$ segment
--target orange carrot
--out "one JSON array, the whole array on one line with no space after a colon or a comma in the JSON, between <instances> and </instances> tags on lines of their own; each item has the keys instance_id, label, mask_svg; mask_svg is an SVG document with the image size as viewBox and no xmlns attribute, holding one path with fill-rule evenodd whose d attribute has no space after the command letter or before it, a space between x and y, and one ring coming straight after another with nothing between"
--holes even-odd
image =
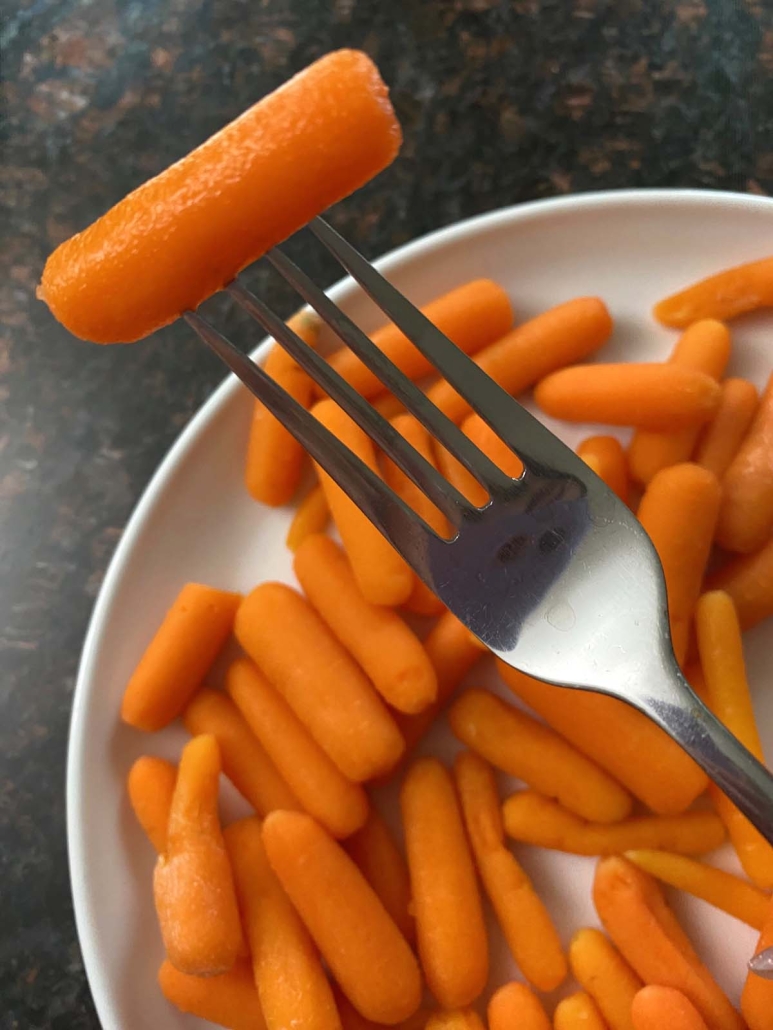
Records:
<instances>
[{"instance_id":1,"label":"orange carrot","mask_svg":"<svg viewBox=\"0 0 773 1030\"><path fill-rule=\"evenodd\" d=\"M736 266L706 278L660 301L655 307L653 313L656 319L665 325L680 328L684 328L701 318L714 318L726 320L773 304L773 258L766 258L757 261Z\"/></svg>"},{"instance_id":2,"label":"orange carrot","mask_svg":"<svg viewBox=\"0 0 773 1030\"><path fill-rule=\"evenodd\" d=\"M769 541L773 530L773 374L771 376L761 399L753 422L722 480L722 501L717 529L717 542L726 549L747 554L756 551Z\"/></svg>"},{"instance_id":3,"label":"orange carrot","mask_svg":"<svg viewBox=\"0 0 773 1030\"><path fill-rule=\"evenodd\" d=\"M750 971L747 975L741 997L741 1010L750 1030L770 1030L770 1017L773 1010L773 981L765 979ZM756 954L773 946L773 902L769 902L767 919L762 930L755 953Z\"/></svg>"},{"instance_id":4,"label":"orange carrot","mask_svg":"<svg viewBox=\"0 0 773 1030\"><path fill-rule=\"evenodd\" d=\"M502 337L513 325L513 311L506 291L489 279L477 279L456 288L432 301L421 309L427 318L466 353L472 354ZM375 332L371 338L382 352L410 379L416 380L428 375L434 370L432 365L396 326L390 323ZM331 366L362 394L369 398L381 395L385 390L383 383L360 360L352 351L345 347L337 351L330 359Z\"/></svg>"},{"instance_id":5,"label":"orange carrot","mask_svg":"<svg viewBox=\"0 0 773 1030\"><path fill-rule=\"evenodd\" d=\"M541 1003L533 992L524 983L510 982L498 988L489 1001L488 1010L489 1030L551 1030L550 1022Z\"/></svg>"},{"instance_id":6,"label":"orange carrot","mask_svg":"<svg viewBox=\"0 0 773 1030\"><path fill-rule=\"evenodd\" d=\"M371 400L371 405L385 418L389 420L406 413L405 406L392 393L385 393L380 396Z\"/></svg>"},{"instance_id":7,"label":"orange carrot","mask_svg":"<svg viewBox=\"0 0 773 1030\"><path fill-rule=\"evenodd\" d=\"M241 960L225 973L205 977L188 975L177 970L168 959L159 968L158 981L165 998L182 1012L231 1030L267 1030L249 961Z\"/></svg>"},{"instance_id":8,"label":"orange carrot","mask_svg":"<svg viewBox=\"0 0 773 1030\"><path fill-rule=\"evenodd\" d=\"M331 988L317 952L308 933L270 866L263 847L260 820L252 816L232 824L223 833L234 876L239 904L249 943L255 981L268 1030L283 1030L289 1026L299 1030L340 1030L340 1023Z\"/></svg>"},{"instance_id":9,"label":"orange carrot","mask_svg":"<svg viewBox=\"0 0 773 1030\"><path fill-rule=\"evenodd\" d=\"M367 817L368 806L367 797L360 786L349 781L316 742L281 696L247 659L236 659L226 673L226 688L246 721L304 808L322 823L336 837L346 837L363 825Z\"/></svg>"},{"instance_id":10,"label":"orange carrot","mask_svg":"<svg viewBox=\"0 0 773 1030\"><path fill-rule=\"evenodd\" d=\"M464 420L461 427L466 436L501 469L513 478L517 478L523 473L523 465L518 457L477 413L473 413ZM488 499L488 492L469 471L445 448L436 444L438 463L445 478L455 486L470 502L479 507L485 505Z\"/></svg>"},{"instance_id":11,"label":"orange carrot","mask_svg":"<svg viewBox=\"0 0 773 1030\"><path fill-rule=\"evenodd\" d=\"M554 731L487 691L479 689L468 689L456 699L449 710L448 719L455 736L492 764L543 794L555 798L565 807L585 819L598 822L617 822L630 814L632 803L630 795L606 773Z\"/></svg>"},{"instance_id":12,"label":"orange carrot","mask_svg":"<svg viewBox=\"0 0 773 1030\"><path fill-rule=\"evenodd\" d=\"M242 936L233 880L218 817L218 784L220 772L220 757L215 737L203 735L191 740L183 749L170 811L166 847L158 859L154 876L154 897L163 939L169 960L180 972L210 976L225 972L233 966L240 947Z\"/></svg>"},{"instance_id":13,"label":"orange carrot","mask_svg":"<svg viewBox=\"0 0 773 1030\"><path fill-rule=\"evenodd\" d=\"M582 360L600 348L608 339L612 330L612 321L604 302L595 297L580 297L556 306L517 327L477 355L474 362L509 393L516 395L524 392L545 376L559 368ZM469 404L444 380L440 380L428 390L429 399L455 421L460 422L470 411Z\"/></svg>"},{"instance_id":14,"label":"orange carrot","mask_svg":"<svg viewBox=\"0 0 773 1030\"><path fill-rule=\"evenodd\" d=\"M628 459L632 477L640 483L647 484L657 472L664 468L690 460L700 431L696 426L670 433L639 430L634 433L628 449ZM731 344L729 331L723 323L709 319L694 323L687 329L677 343L669 359L669 363L709 375L717 381L721 379L730 356Z\"/></svg>"},{"instance_id":15,"label":"orange carrot","mask_svg":"<svg viewBox=\"0 0 773 1030\"><path fill-rule=\"evenodd\" d=\"M648 985L638 992L634 999L631 1012L635 1030L708 1030L707 1024L695 1007L684 994L672 988L655 985Z\"/></svg>"},{"instance_id":16,"label":"orange carrot","mask_svg":"<svg viewBox=\"0 0 773 1030\"><path fill-rule=\"evenodd\" d=\"M286 540L286 545L291 552L295 553L305 538L310 535L323 532L326 528L330 518L330 512L324 492L321 486L317 485L306 495L297 508L288 532Z\"/></svg>"},{"instance_id":17,"label":"orange carrot","mask_svg":"<svg viewBox=\"0 0 773 1030\"><path fill-rule=\"evenodd\" d=\"M743 1022L699 958L666 902L655 880L621 857L613 856L599 861L594 881L594 902L600 918L610 936L625 958L645 983L675 988L685 994L698 1010L711 1030L742 1030Z\"/></svg>"},{"instance_id":18,"label":"orange carrot","mask_svg":"<svg viewBox=\"0 0 773 1030\"><path fill-rule=\"evenodd\" d=\"M715 416L705 427L697 445L694 461L711 471L721 480L736 454L754 419L759 402L758 392L754 384L744 379L730 378L721 383L721 397Z\"/></svg>"},{"instance_id":19,"label":"orange carrot","mask_svg":"<svg viewBox=\"0 0 773 1030\"><path fill-rule=\"evenodd\" d=\"M719 846L725 838L722 822L713 812L704 810L690 811L676 816L644 816L632 817L613 824L590 823L581 819L555 802L532 791L519 791L505 800L503 810L505 831L512 839L537 846L584 855L608 855L636 849L662 850L691 855L707 853Z\"/></svg>"},{"instance_id":20,"label":"orange carrot","mask_svg":"<svg viewBox=\"0 0 773 1030\"><path fill-rule=\"evenodd\" d=\"M390 714L359 667L306 600L290 587L279 583L263 583L249 594L238 610L234 628L237 639L345 776L356 781L362 781L387 771L395 765L404 749L403 740Z\"/></svg>"},{"instance_id":21,"label":"orange carrot","mask_svg":"<svg viewBox=\"0 0 773 1030\"><path fill-rule=\"evenodd\" d=\"M402 784L400 799L413 900L419 954L428 986L443 1008L459 1008L470 1004L483 991L488 973L488 944L474 867L451 777L443 765L435 759L425 758L413 762Z\"/></svg>"},{"instance_id":22,"label":"orange carrot","mask_svg":"<svg viewBox=\"0 0 773 1030\"><path fill-rule=\"evenodd\" d=\"M567 973L567 965L559 937L548 912L525 872L505 845L504 831L494 774L484 761L471 752L464 752L457 757L455 764L455 779L468 836L480 877L513 957L527 980L539 990L551 991L561 984Z\"/></svg>"},{"instance_id":23,"label":"orange carrot","mask_svg":"<svg viewBox=\"0 0 773 1030\"><path fill-rule=\"evenodd\" d=\"M707 580L708 589L721 589L728 593L735 604L742 630L748 630L773 614L773 539L768 544L755 554L736 558L726 564Z\"/></svg>"},{"instance_id":24,"label":"orange carrot","mask_svg":"<svg viewBox=\"0 0 773 1030\"><path fill-rule=\"evenodd\" d=\"M559 1001L553 1016L554 1030L607 1030L607 1026L592 996L584 991L579 991Z\"/></svg>"},{"instance_id":25,"label":"orange carrot","mask_svg":"<svg viewBox=\"0 0 773 1030\"><path fill-rule=\"evenodd\" d=\"M539 407L550 416L573 422L595 421L615 425L628 425L644 429L671 432L700 426L714 415L719 402L720 390L718 383L708 375L676 365L653 363L626 363L616 364L576 365L556 372L542 380L535 389L534 396Z\"/></svg>"},{"instance_id":26,"label":"orange carrot","mask_svg":"<svg viewBox=\"0 0 773 1030\"><path fill-rule=\"evenodd\" d=\"M352 566L355 577L364 596L373 603L385 605L400 605L409 598L414 584L414 574L407 564L349 497L323 469L316 467L333 518ZM376 454L372 441L333 400L322 400L315 405L313 412L317 419L338 438L373 471L377 472Z\"/></svg>"},{"instance_id":27,"label":"orange carrot","mask_svg":"<svg viewBox=\"0 0 773 1030\"><path fill-rule=\"evenodd\" d=\"M334 993L343 1030L382 1030L383 1024L379 1024L367 1019L358 1012L336 984L334 987ZM397 1024L393 1024L396 1030L426 1030L427 1022L432 1014L431 1010L420 1007L415 1013Z\"/></svg>"},{"instance_id":28,"label":"orange carrot","mask_svg":"<svg viewBox=\"0 0 773 1030\"><path fill-rule=\"evenodd\" d=\"M663 815L677 814L684 811L706 788L708 778L680 747L643 715L621 701L600 695L546 684L498 662L498 672L508 687L551 726L608 772L653 811Z\"/></svg>"},{"instance_id":29,"label":"orange carrot","mask_svg":"<svg viewBox=\"0 0 773 1030\"><path fill-rule=\"evenodd\" d=\"M570 943L569 956L571 969L579 983L595 1002L610 1030L634 1030L631 1014L631 1006L634 998L642 986L642 982L608 938L597 929L585 928L576 932Z\"/></svg>"},{"instance_id":30,"label":"orange carrot","mask_svg":"<svg viewBox=\"0 0 773 1030\"><path fill-rule=\"evenodd\" d=\"M685 657L693 615L710 553L720 504L721 491L715 475L690 462L661 470L653 477L640 503L638 517L653 543L662 563L667 588L669 613L674 651L680 662Z\"/></svg>"},{"instance_id":31,"label":"orange carrot","mask_svg":"<svg viewBox=\"0 0 773 1030\"><path fill-rule=\"evenodd\" d=\"M160 854L165 850L170 809L178 770L173 764L157 757L142 756L133 763L127 781L127 787L131 805L137 819L156 851Z\"/></svg>"},{"instance_id":32,"label":"orange carrot","mask_svg":"<svg viewBox=\"0 0 773 1030\"><path fill-rule=\"evenodd\" d=\"M242 269L334 203L358 188L394 160L402 138L385 86L371 60L361 51L341 50L326 55L265 98L181 160L127 196L89 228L63 243L47 261L38 293L59 320L76 336L102 343L134 341L167 324L225 286Z\"/></svg>"},{"instance_id":33,"label":"orange carrot","mask_svg":"<svg viewBox=\"0 0 773 1030\"><path fill-rule=\"evenodd\" d=\"M466 1008L464 1009L453 1009L434 1013L427 1022L424 1030L485 1030L483 1022L478 1014L472 1009Z\"/></svg>"},{"instance_id":34,"label":"orange carrot","mask_svg":"<svg viewBox=\"0 0 773 1030\"><path fill-rule=\"evenodd\" d=\"M153 732L161 729L179 716L202 681L231 632L237 608L241 602L241 595L190 582L180 592L165 616L128 683L122 701L121 716L124 721L138 729Z\"/></svg>"},{"instance_id":35,"label":"orange carrot","mask_svg":"<svg viewBox=\"0 0 773 1030\"><path fill-rule=\"evenodd\" d=\"M306 539L295 555L294 571L308 599L336 637L363 669L384 699L398 710L412 714L420 712L433 702L437 694L437 679L430 660L416 635L393 610L372 604L361 594L347 557L334 541L323 535L314 535Z\"/></svg>"},{"instance_id":36,"label":"orange carrot","mask_svg":"<svg viewBox=\"0 0 773 1030\"><path fill-rule=\"evenodd\" d=\"M629 499L629 486L628 469L625 452L619 440L612 436L597 435L587 438L578 445L577 454L606 484L626 505Z\"/></svg>"},{"instance_id":37,"label":"orange carrot","mask_svg":"<svg viewBox=\"0 0 773 1030\"><path fill-rule=\"evenodd\" d=\"M407 940L412 941L415 936L415 925L411 909L410 881L406 862L383 818L371 807L365 824L346 841L345 848L380 899L385 908Z\"/></svg>"},{"instance_id":38,"label":"orange carrot","mask_svg":"<svg viewBox=\"0 0 773 1030\"><path fill-rule=\"evenodd\" d=\"M263 840L271 865L344 993L363 1016L374 1021L391 1024L407 1018L418 1008L421 1000L421 979L417 963L406 941L371 887L347 853L308 816L298 813L274 812L266 819L263 830Z\"/></svg>"}]
</instances>

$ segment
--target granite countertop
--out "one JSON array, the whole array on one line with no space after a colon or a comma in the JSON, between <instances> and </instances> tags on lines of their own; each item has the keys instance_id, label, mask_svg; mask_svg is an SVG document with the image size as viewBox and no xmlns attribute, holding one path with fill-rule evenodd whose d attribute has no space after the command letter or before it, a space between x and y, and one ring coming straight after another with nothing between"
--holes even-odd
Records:
<instances>
[{"instance_id":1,"label":"granite countertop","mask_svg":"<svg viewBox=\"0 0 773 1030\"><path fill-rule=\"evenodd\" d=\"M0 1030L97 1027L74 932L65 850L64 768L68 720L80 647L101 579L133 505L171 442L223 375L220 368L183 327L171 327L138 348L96 348L71 339L33 295L47 252L139 183L159 171L287 77L330 48L361 46L376 59L390 85L407 141L396 165L336 212L339 226L370 256L463 217L523 200L582 190L630 186L700 186L768 193L773 189L773 8L762 0L368 0L260 0L2 0L3 91L0 244L0 726ZM266 282L269 300L289 314L292 297ZM313 272L330 282L335 270L321 259Z\"/></svg>"}]
</instances>

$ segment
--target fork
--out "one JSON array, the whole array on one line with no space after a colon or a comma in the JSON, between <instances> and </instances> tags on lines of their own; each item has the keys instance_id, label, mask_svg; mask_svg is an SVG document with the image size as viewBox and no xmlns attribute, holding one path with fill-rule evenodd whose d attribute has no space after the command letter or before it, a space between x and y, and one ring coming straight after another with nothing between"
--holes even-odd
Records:
<instances>
[{"instance_id":1,"label":"fork","mask_svg":"<svg viewBox=\"0 0 773 1030\"><path fill-rule=\"evenodd\" d=\"M317 217L308 228L399 329L519 457L525 469L518 480L506 475L463 434L278 247L265 257L298 294L428 430L489 492L488 504L475 508L364 399L237 278L225 288L232 298L272 336L410 478L449 520L453 536L442 539L354 454L198 313L189 311L183 316L200 337L303 445L316 462L330 474L454 615L500 659L522 672L559 686L590 690L618 698L644 713L681 745L773 845L773 776L714 716L691 689L674 658L670 636L665 583L659 558L638 520L585 463L461 351L327 223Z\"/></svg>"}]
</instances>

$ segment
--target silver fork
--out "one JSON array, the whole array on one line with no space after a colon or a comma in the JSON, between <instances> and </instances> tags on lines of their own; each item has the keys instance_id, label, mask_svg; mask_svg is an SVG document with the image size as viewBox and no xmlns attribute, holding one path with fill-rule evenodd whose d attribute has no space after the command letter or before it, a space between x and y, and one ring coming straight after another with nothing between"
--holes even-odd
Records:
<instances>
[{"instance_id":1,"label":"silver fork","mask_svg":"<svg viewBox=\"0 0 773 1030\"><path fill-rule=\"evenodd\" d=\"M701 703L681 673L671 646L664 577L658 556L635 516L569 448L494 382L326 223L317 218L308 227L381 309L520 458L525 472L515 481L501 471L374 346L367 336L278 248L266 254L271 264L385 385L488 490L490 501L477 509L406 442L401 435L238 279L227 287L229 294L282 346L444 513L454 530L452 539L441 538L306 410L196 312L185 313L188 324L304 446L314 459L332 476L450 610L501 659L518 670L557 685L595 691L621 699L647 715L685 749L772 844L773 840L773 777Z\"/></svg>"}]
</instances>

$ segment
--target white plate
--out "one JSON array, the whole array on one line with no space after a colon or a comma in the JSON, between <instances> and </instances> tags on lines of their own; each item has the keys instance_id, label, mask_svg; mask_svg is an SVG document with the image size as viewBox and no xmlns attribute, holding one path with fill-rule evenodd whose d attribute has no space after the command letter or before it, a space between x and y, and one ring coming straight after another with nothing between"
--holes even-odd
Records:
<instances>
[{"instance_id":1,"label":"white plate","mask_svg":"<svg viewBox=\"0 0 773 1030\"><path fill-rule=\"evenodd\" d=\"M152 853L129 809L123 784L133 759L147 751L176 758L185 735L178 727L150 737L121 725L118 714L124 684L169 604L185 581L196 580L242 592L269 578L293 579L284 540L290 512L264 508L251 501L242 486L242 463L252 400L233 378L221 386L191 422L160 467L130 520L104 581L85 644L73 708L67 782L69 851L77 927L92 993L104 1030L175 1030L205 1025L170 1008L154 982L162 953L151 897ZM773 233L773 201L751 196L689 191L632 191L585 195L518 206L461 223L406 246L383 260L379 266L415 301L422 302L473 277L489 276L509 289L519 321L574 296L597 293L607 301L615 320L615 334L602 360L660 360L670 352L676 334L657 326L649 315L653 302L691 281L724 267L770 254ZM589 895L593 860L522 848L518 853L546 898L566 940L580 925L597 924ZM700 903L680 898L676 905L702 956L735 1001L757 936L752 930ZM731 371L762 384L770 372L772 318L761 317L736 323ZM773 691L762 691L764 655L773 649L773 630L768 625L748 636L748 657L761 725L773 754ZM333 297L369 330L380 322L376 311L349 282L334 288ZM492 985L514 975L502 942L493 950ZM449 758L455 748L447 730L439 725L423 747ZM560 435L573 445L588 429L559 426ZM238 812L238 799L225 799L230 813Z\"/></svg>"}]
</instances>

